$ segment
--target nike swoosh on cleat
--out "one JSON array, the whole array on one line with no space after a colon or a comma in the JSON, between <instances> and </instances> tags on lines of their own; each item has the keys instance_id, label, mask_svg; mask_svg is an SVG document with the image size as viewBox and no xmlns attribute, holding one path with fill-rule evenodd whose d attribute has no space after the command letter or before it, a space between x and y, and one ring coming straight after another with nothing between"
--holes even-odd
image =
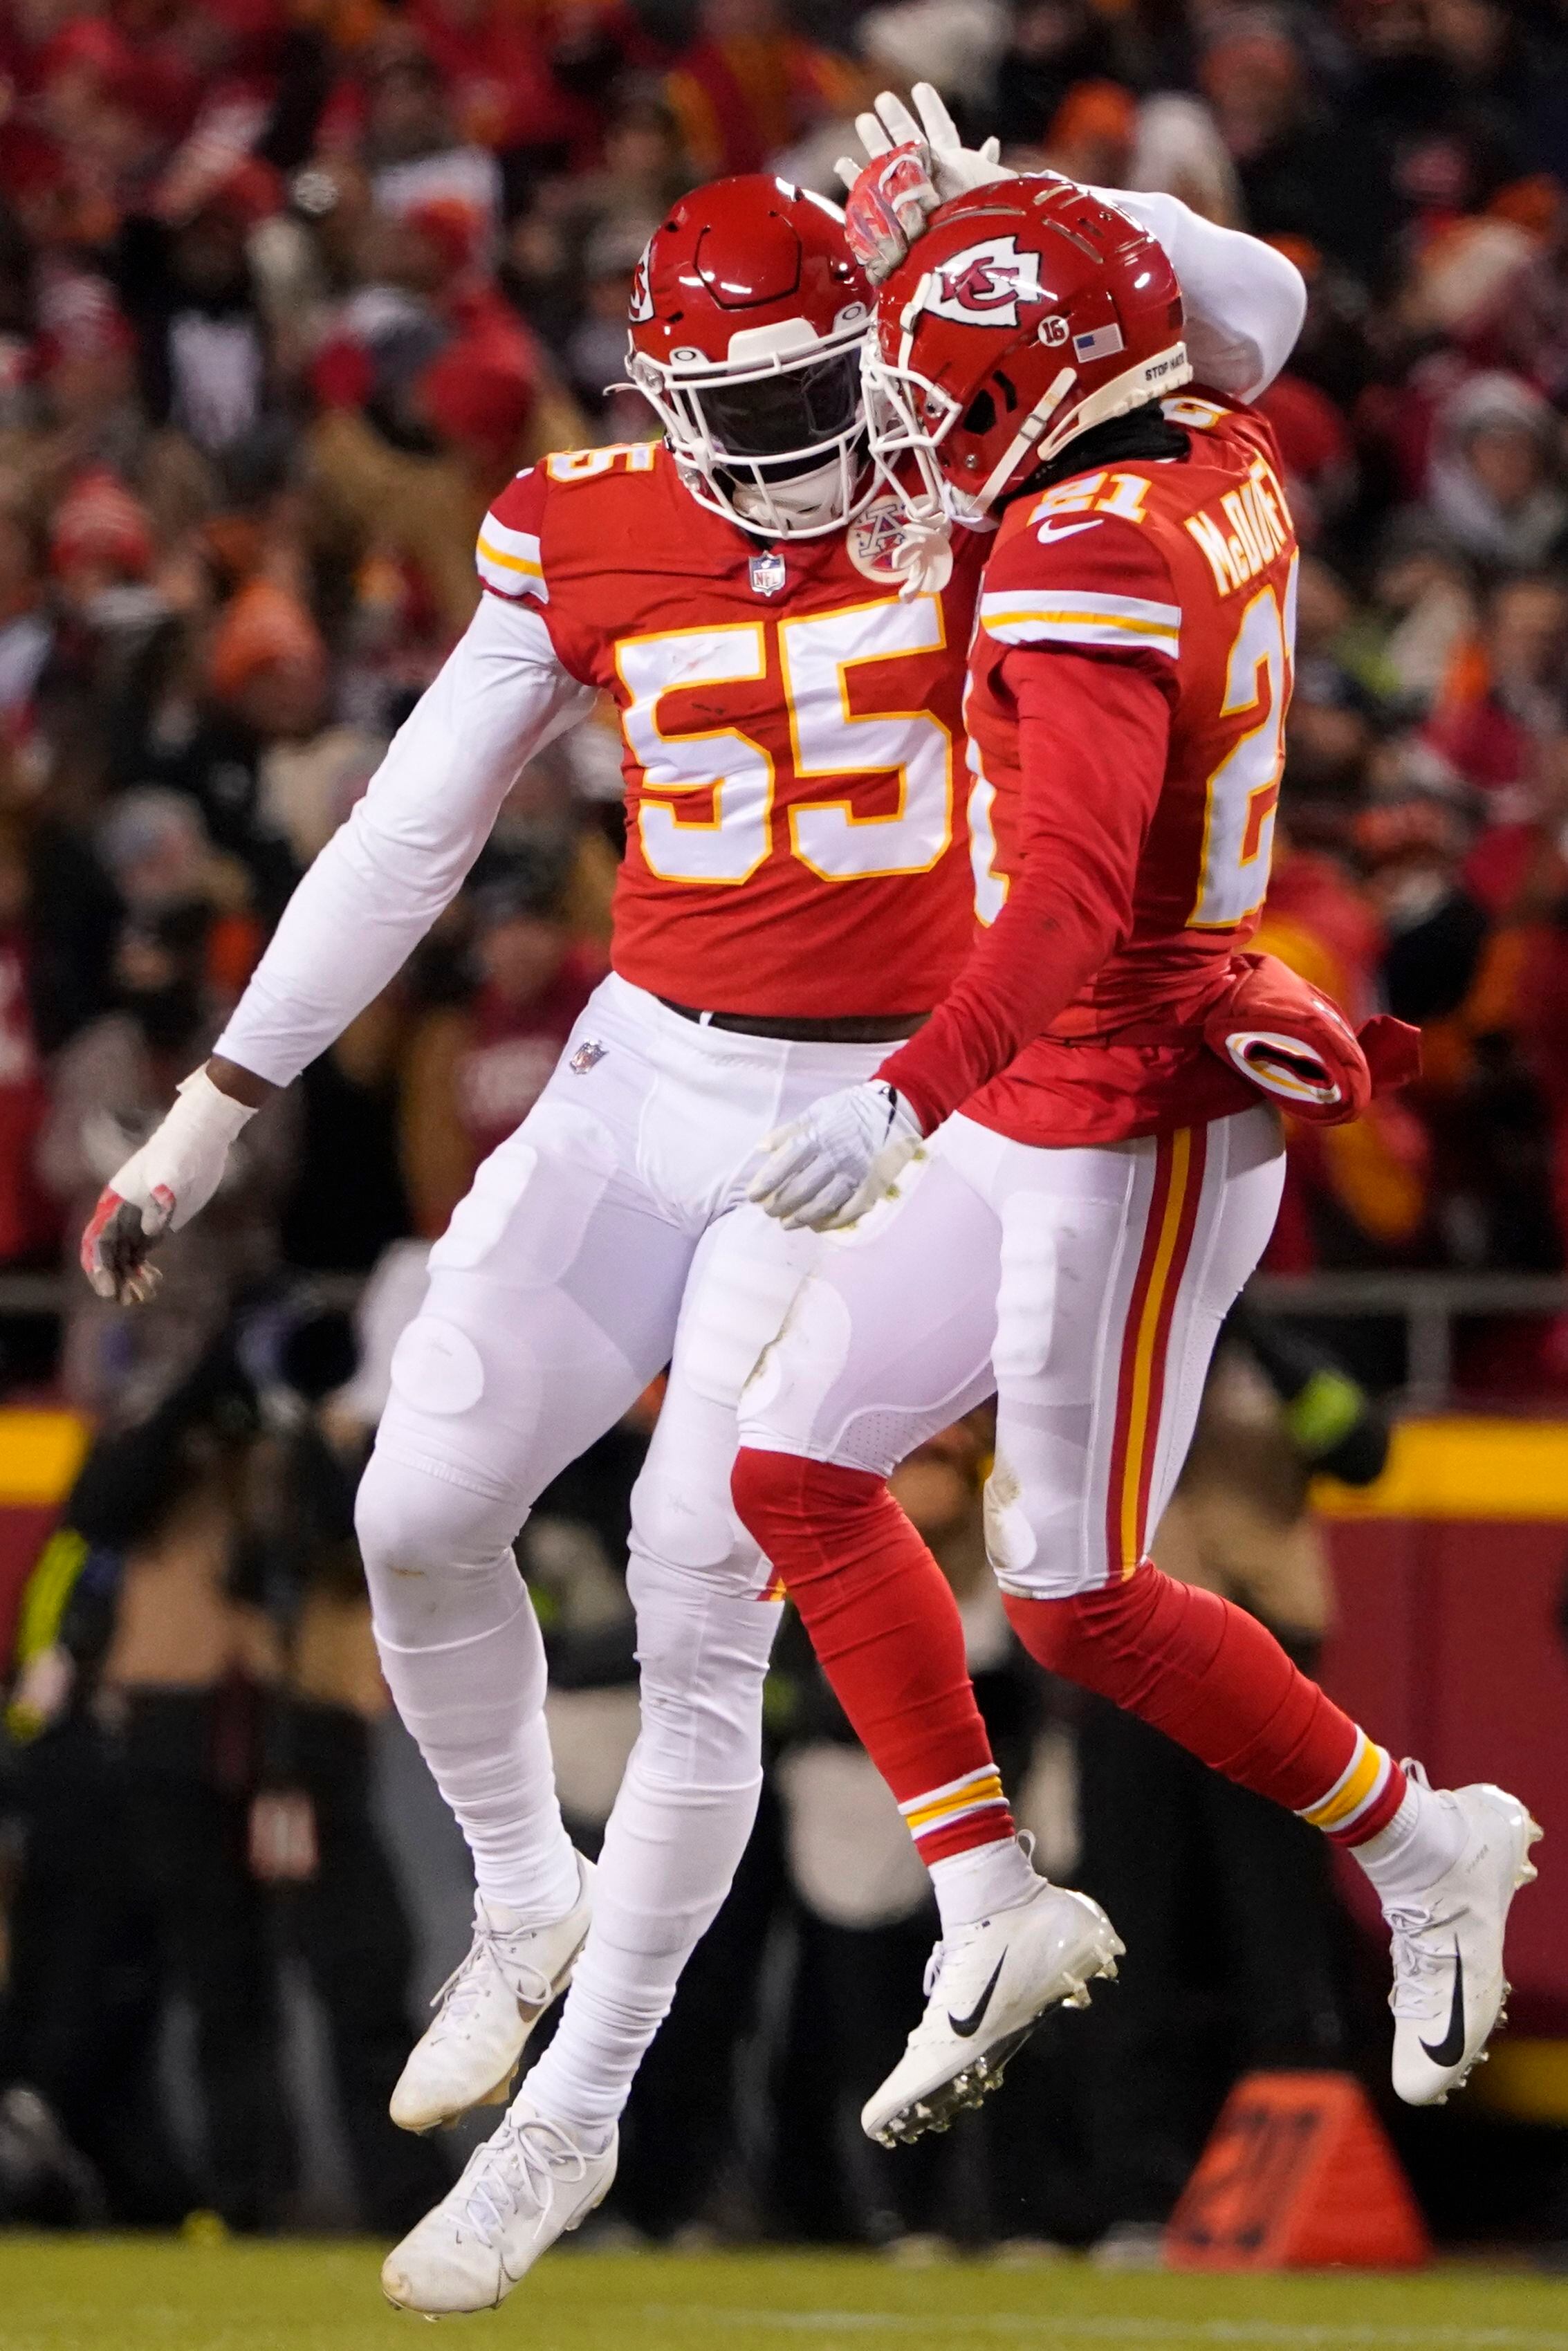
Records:
<instances>
[{"instance_id":1,"label":"nike swoosh on cleat","mask_svg":"<svg viewBox=\"0 0 1568 2351\"><path fill-rule=\"evenodd\" d=\"M1004 1950L977 2004L969 2013L961 2019L948 2012L948 2023L957 2037L971 2038L977 2031L988 2008L1008 1953Z\"/></svg>"},{"instance_id":2,"label":"nike swoosh on cleat","mask_svg":"<svg viewBox=\"0 0 1568 2351\"><path fill-rule=\"evenodd\" d=\"M1434 2064L1445 2068L1458 2064L1463 2056L1466 2038L1462 1961L1456 1939L1455 1949L1455 1975L1450 2013L1447 2031L1442 2040L1435 2044L1422 2042L1421 2046Z\"/></svg>"}]
</instances>

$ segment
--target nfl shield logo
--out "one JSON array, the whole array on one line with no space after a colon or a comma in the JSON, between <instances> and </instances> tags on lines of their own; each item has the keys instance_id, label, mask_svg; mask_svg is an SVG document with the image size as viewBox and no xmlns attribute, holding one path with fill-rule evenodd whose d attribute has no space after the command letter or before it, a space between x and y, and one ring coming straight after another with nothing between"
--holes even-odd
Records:
<instances>
[{"instance_id":1,"label":"nfl shield logo","mask_svg":"<svg viewBox=\"0 0 1568 2351\"><path fill-rule=\"evenodd\" d=\"M574 1074L587 1074L604 1058L606 1049L598 1041L589 1040L581 1044L571 1056L568 1065Z\"/></svg>"},{"instance_id":2,"label":"nfl shield logo","mask_svg":"<svg viewBox=\"0 0 1568 2351\"><path fill-rule=\"evenodd\" d=\"M784 559L775 550L769 550L752 556L749 560L749 584L754 593L769 598L782 590L786 582L786 567Z\"/></svg>"}]
</instances>

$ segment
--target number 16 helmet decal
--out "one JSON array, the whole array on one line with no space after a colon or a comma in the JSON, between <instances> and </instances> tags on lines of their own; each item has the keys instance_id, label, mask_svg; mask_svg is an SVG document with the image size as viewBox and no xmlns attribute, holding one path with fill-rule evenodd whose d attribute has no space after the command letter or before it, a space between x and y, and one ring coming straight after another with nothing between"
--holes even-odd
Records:
<instances>
[{"instance_id":1,"label":"number 16 helmet decal","mask_svg":"<svg viewBox=\"0 0 1568 2351\"><path fill-rule=\"evenodd\" d=\"M992 183L946 204L881 289L875 331L865 351L864 371L871 443L878 465L895 481L913 459L928 502L959 519L977 520L1077 434L1173 391L1189 379L1179 287L1162 246L1125 215L1070 181L1044 173Z\"/></svg>"},{"instance_id":2,"label":"number 16 helmet decal","mask_svg":"<svg viewBox=\"0 0 1568 2351\"><path fill-rule=\"evenodd\" d=\"M699 504L768 539L821 537L863 510L880 486L866 452L859 356L873 317L872 291L849 251L841 213L831 203L773 176L751 173L717 182L681 200L653 235L637 267L631 308L629 377L657 413L687 488Z\"/></svg>"}]
</instances>

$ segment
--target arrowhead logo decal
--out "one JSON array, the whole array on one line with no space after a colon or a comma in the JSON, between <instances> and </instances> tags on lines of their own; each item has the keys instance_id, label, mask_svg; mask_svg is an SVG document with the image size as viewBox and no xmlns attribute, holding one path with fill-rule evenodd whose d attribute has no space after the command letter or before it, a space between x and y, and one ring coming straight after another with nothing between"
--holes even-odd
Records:
<instances>
[{"instance_id":1,"label":"arrowhead logo decal","mask_svg":"<svg viewBox=\"0 0 1568 2351\"><path fill-rule=\"evenodd\" d=\"M1040 256L1030 250L1019 251L1015 235L1008 234L967 246L935 268L925 306L928 312L963 323L1003 327L1017 326L1021 303L1037 303L1048 298L1040 277Z\"/></svg>"},{"instance_id":2,"label":"arrowhead logo decal","mask_svg":"<svg viewBox=\"0 0 1568 2351\"><path fill-rule=\"evenodd\" d=\"M654 311L649 276L650 239L638 260L633 275L628 314L632 323L644 323L653 317Z\"/></svg>"}]
</instances>

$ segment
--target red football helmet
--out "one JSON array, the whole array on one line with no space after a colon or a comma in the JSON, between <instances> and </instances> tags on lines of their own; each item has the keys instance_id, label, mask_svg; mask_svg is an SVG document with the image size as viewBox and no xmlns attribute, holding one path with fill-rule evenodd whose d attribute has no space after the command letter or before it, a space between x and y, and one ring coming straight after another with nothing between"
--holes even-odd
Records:
<instances>
[{"instance_id":1,"label":"red football helmet","mask_svg":"<svg viewBox=\"0 0 1568 2351\"><path fill-rule=\"evenodd\" d=\"M933 507L971 522L986 515L1007 491L1089 427L1153 401L1189 380L1180 289L1162 246L1127 216L1070 180L1040 173L988 183L943 204L880 292L876 329L863 362L871 442L877 463L896 482L900 461L913 457Z\"/></svg>"},{"instance_id":2,"label":"red football helmet","mask_svg":"<svg viewBox=\"0 0 1568 2351\"><path fill-rule=\"evenodd\" d=\"M859 353L873 316L870 287L850 255L841 210L826 200L770 175L752 174L721 180L682 198L650 240L632 282L629 363L631 381L656 410L688 489L700 504L768 538L816 537L839 527L867 505L879 485L865 447Z\"/></svg>"}]
</instances>

